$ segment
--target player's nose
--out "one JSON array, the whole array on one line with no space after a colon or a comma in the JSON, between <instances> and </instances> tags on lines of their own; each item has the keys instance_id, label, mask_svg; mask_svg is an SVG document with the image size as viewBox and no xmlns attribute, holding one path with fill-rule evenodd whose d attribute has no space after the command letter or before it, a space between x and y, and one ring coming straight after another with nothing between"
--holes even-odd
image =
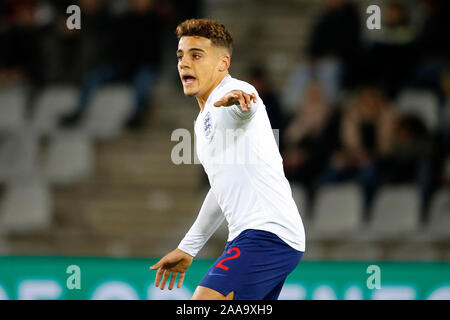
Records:
<instances>
[{"instance_id":1,"label":"player's nose","mask_svg":"<svg viewBox=\"0 0 450 320\"><path fill-rule=\"evenodd\" d=\"M189 60L184 57L183 57L179 60L179 64L178 65L180 69L182 69L189 68L190 66L188 61Z\"/></svg>"}]
</instances>

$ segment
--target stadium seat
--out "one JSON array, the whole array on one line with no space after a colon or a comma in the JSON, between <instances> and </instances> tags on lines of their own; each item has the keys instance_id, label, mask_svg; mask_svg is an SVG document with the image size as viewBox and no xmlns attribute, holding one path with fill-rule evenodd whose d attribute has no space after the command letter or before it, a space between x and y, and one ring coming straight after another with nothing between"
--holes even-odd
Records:
<instances>
[{"instance_id":1,"label":"stadium seat","mask_svg":"<svg viewBox=\"0 0 450 320\"><path fill-rule=\"evenodd\" d=\"M79 133L61 132L51 138L46 154L43 172L50 183L61 184L66 184L75 182L86 178L91 173L94 162L94 156L92 146L89 138Z\"/></svg>"},{"instance_id":2,"label":"stadium seat","mask_svg":"<svg viewBox=\"0 0 450 320\"><path fill-rule=\"evenodd\" d=\"M425 228L425 232L426 232L428 236L436 240L446 241L450 240L450 188L445 188L438 191L433 198L430 209L429 214L430 214L428 222Z\"/></svg>"},{"instance_id":3,"label":"stadium seat","mask_svg":"<svg viewBox=\"0 0 450 320\"><path fill-rule=\"evenodd\" d=\"M423 120L428 129L433 131L438 125L438 99L432 92L424 90L417 90L407 89L401 92L397 100L397 104L398 110L400 114L415 114Z\"/></svg>"},{"instance_id":4,"label":"stadium seat","mask_svg":"<svg viewBox=\"0 0 450 320\"><path fill-rule=\"evenodd\" d=\"M378 261L382 259L383 255L383 251L378 245L367 242L354 242L350 243L344 242L346 243L338 243L337 245L333 246L329 253L329 257L333 260L368 261Z\"/></svg>"},{"instance_id":5,"label":"stadium seat","mask_svg":"<svg viewBox=\"0 0 450 320\"><path fill-rule=\"evenodd\" d=\"M0 122L0 132L10 132L15 131L24 126L25 113L26 95L25 89L21 86L7 86L5 87L0 87L0 107L1 111Z\"/></svg>"},{"instance_id":6,"label":"stadium seat","mask_svg":"<svg viewBox=\"0 0 450 320\"><path fill-rule=\"evenodd\" d=\"M372 216L370 221L367 235L373 240L382 240L401 239L410 235L418 231L420 227L419 221L420 217L420 209L419 205L420 197L415 187L407 185L399 186L384 186L379 192L374 202Z\"/></svg>"},{"instance_id":7,"label":"stadium seat","mask_svg":"<svg viewBox=\"0 0 450 320\"><path fill-rule=\"evenodd\" d=\"M6 255L10 253L11 249L9 245L8 241L6 237L4 238L0 236L0 255Z\"/></svg>"},{"instance_id":8,"label":"stadium seat","mask_svg":"<svg viewBox=\"0 0 450 320\"><path fill-rule=\"evenodd\" d=\"M450 261L450 248L448 245L447 247L443 249L442 260L448 262Z\"/></svg>"},{"instance_id":9,"label":"stadium seat","mask_svg":"<svg viewBox=\"0 0 450 320\"><path fill-rule=\"evenodd\" d=\"M27 178L23 180L19 179L9 186L4 196L0 209L0 230L3 232L24 232L48 227L51 223L52 203L51 193L47 185L39 179L31 179Z\"/></svg>"},{"instance_id":10,"label":"stadium seat","mask_svg":"<svg viewBox=\"0 0 450 320\"><path fill-rule=\"evenodd\" d=\"M300 184L296 183L291 183L292 196L296 204L301 216L303 220L307 220L310 216L309 214L307 194L305 190Z\"/></svg>"},{"instance_id":11,"label":"stadium seat","mask_svg":"<svg viewBox=\"0 0 450 320\"><path fill-rule=\"evenodd\" d=\"M56 129L57 122L62 115L72 112L76 106L77 102L78 89L73 86L51 86L46 88L37 96L35 104L35 111L32 122L32 126L37 133L48 134Z\"/></svg>"},{"instance_id":12,"label":"stadium seat","mask_svg":"<svg viewBox=\"0 0 450 320\"><path fill-rule=\"evenodd\" d=\"M362 213L363 205L362 198L359 187L355 184L336 184L322 187L318 192L314 205L313 212L312 223L306 232L308 236L314 239L319 239L323 240L336 238L343 239L349 237L361 227L362 221Z\"/></svg>"},{"instance_id":13,"label":"stadium seat","mask_svg":"<svg viewBox=\"0 0 450 320\"><path fill-rule=\"evenodd\" d=\"M437 249L432 245L430 244L415 242L398 245L391 249L387 251L385 258L390 261L437 261L439 258L439 254Z\"/></svg>"},{"instance_id":14,"label":"stadium seat","mask_svg":"<svg viewBox=\"0 0 450 320\"><path fill-rule=\"evenodd\" d=\"M324 244L320 242L314 241L310 241L307 237L306 242L306 247L304 255L302 257L302 261L305 260L311 261L316 260L316 261L325 260L329 258L327 255L327 245Z\"/></svg>"},{"instance_id":15,"label":"stadium seat","mask_svg":"<svg viewBox=\"0 0 450 320\"><path fill-rule=\"evenodd\" d=\"M0 135L0 182L7 182L13 179L17 176L29 174L30 173L37 169L37 157L39 145L36 137L32 132L25 132L5 133L4 135Z\"/></svg>"},{"instance_id":16,"label":"stadium seat","mask_svg":"<svg viewBox=\"0 0 450 320\"><path fill-rule=\"evenodd\" d=\"M82 129L92 137L96 139L106 139L111 138L119 134L131 112L131 107L134 103L131 88L125 85L109 85L98 90L87 112L87 116L83 122Z\"/></svg>"}]
</instances>

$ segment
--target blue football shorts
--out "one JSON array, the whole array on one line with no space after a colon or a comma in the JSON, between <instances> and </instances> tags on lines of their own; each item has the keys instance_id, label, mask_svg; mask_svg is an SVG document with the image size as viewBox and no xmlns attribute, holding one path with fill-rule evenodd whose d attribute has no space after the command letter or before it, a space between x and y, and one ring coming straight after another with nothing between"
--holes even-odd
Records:
<instances>
[{"instance_id":1,"label":"blue football shorts","mask_svg":"<svg viewBox=\"0 0 450 320\"><path fill-rule=\"evenodd\" d=\"M234 239L226 244L225 250L221 256L219 257L200 282L199 286L210 288L226 296L234 290L234 300L277 300L287 276L293 271L301 259L303 252L294 249L288 245L277 236L270 232L260 230L246 229Z\"/></svg>"}]
</instances>

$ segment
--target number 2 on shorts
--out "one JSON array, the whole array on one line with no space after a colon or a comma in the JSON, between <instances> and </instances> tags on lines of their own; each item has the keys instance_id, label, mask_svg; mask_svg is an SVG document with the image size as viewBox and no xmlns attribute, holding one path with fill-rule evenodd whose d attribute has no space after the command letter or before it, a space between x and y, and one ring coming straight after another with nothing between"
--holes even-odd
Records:
<instances>
[{"instance_id":1,"label":"number 2 on shorts","mask_svg":"<svg viewBox=\"0 0 450 320\"><path fill-rule=\"evenodd\" d=\"M240 256L240 252L239 248L235 247L236 248L232 248L227 251L227 254L229 254L233 251L236 251L236 254L232 255L234 256L228 257L223 259L217 263L216 267L223 269L226 271L230 268L222 264L224 262L228 260L230 260L238 258Z\"/></svg>"}]
</instances>

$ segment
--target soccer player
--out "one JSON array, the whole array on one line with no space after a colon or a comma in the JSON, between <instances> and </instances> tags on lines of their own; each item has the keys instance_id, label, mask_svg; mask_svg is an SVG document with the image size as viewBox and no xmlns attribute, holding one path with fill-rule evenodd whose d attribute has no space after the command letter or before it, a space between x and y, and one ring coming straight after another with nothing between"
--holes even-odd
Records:
<instances>
[{"instance_id":1,"label":"soccer player","mask_svg":"<svg viewBox=\"0 0 450 320\"><path fill-rule=\"evenodd\" d=\"M191 299L200 300L243 299L248 300L277 299L287 276L295 269L305 250L305 234L302 221L283 170L282 161L265 107L254 87L245 82L232 78L229 73L232 48L232 38L225 26L209 19L190 19L178 25L176 30L179 41L177 53L178 69L185 95L196 96L200 109L194 128L197 140L197 155L207 174L211 187L206 196L196 220L176 249L166 255L149 269L157 270L155 284L163 290L171 275L168 287L172 289L179 273L178 287L182 286L186 271L196 255L223 221L227 220L229 232L228 241L224 251L198 285ZM231 131L232 139L226 139Z\"/></svg>"}]
</instances>

